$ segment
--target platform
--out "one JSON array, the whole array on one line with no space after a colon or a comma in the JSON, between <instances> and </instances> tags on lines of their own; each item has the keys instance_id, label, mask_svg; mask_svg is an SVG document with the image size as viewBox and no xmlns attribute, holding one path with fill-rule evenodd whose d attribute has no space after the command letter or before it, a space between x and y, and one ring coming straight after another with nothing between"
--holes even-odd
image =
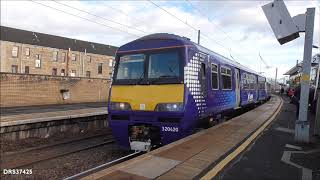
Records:
<instances>
[{"instance_id":1,"label":"platform","mask_svg":"<svg viewBox=\"0 0 320 180\"><path fill-rule=\"evenodd\" d=\"M229 163L251 144L256 138L274 119L281 109L283 102L281 98L273 96L270 101L248 112L223 123L165 146L130 160L100 171L83 178L84 179L172 179L189 179L205 177L209 179L217 174Z\"/></svg>"},{"instance_id":2,"label":"platform","mask_svg":"<svg viewBox=\"0 0 320 180\"><path fill-rule=\"evenodd\" d=\"M93 131L109 127L108 126L107 117L108 116L107 103L84 103L80 104L49 105L41 106L18 107L12 108L1 108L0 125L0 130L1 140L10 141L14 141L31 138L46 138L63 133L67 133L70 135L75 135L87 131Z\"/></svg>"},{"instance_id":3,"label":"platform","mask_svg":"<svg viewBox=\"0 0 320 180\"><path fill-rule=\"evenodd\" d=\"M75 104L57 105L35 106L26 107L6 108L1 109L0 127L12 126L26 124L37 123L49 121L62 120L91 116L100 115L104 115L108 114L107 109L107 103L83 103L81 104Z\"/></svg>"},{"instance_id":4,"label":"platform","mask_svg":"<svg viewBox=\"0 0 320 180\"><path fill-rule=\"evenodd\" d=\"M296 115L296 106L290 103L289 97L284 97L283 106L280 113L277 117L264 133L232 163L225 167L214 179L229 180L237 179L237 180L260 179L285 180L320 180L320 137L314 136L314 125L315 115L309 112L311 144L303 144L295 142L294 138L294 134Z\"/></svg>"}]
</instances>

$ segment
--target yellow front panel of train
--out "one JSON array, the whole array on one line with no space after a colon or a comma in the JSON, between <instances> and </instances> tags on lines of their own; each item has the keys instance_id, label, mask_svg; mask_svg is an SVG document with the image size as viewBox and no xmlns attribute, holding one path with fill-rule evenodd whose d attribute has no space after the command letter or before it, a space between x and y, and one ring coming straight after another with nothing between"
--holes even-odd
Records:
<instances>
[{"instance_id":1,"label":"yellow front panel of train","mask_svg":"<svg viewBox=\"0 0 320 180\"><path fill-rule=\"evenodd\" d=\"M184 84L169 84L167 85L113 85L111 93L111 102L126 102L130 104L132 110L138 110L153 111L158 103L174 103L178 102L182 103L184 94Z\"/></svg>"}]
</instances>

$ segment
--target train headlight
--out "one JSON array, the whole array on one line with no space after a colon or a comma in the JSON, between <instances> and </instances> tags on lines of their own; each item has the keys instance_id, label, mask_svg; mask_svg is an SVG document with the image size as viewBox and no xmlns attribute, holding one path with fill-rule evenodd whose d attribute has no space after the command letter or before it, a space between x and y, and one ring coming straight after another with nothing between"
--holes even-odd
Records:
<instances>
[{"instance_id":1,"label":"train headlight","mask_svg":"<svg viewBox=\"0 0 320 180\"><path fill-rule=\"evenodd\" d=\"M183 109L183 103L161 103L157 104L157 105L155 109L155 111L171 111L169 112L178 111L182 111Z\"/></svg>"},{"instance_id":2,"label":"train headlight","mask_svg":"<svg viewBox=\"0 0 320 180\"><path fill-rule=\"evenodd\" d=\"M123 102L110 102L110 107L109 105L110 110L131 110L131 107L129 103Z\"/></svg>"}]
</instances>

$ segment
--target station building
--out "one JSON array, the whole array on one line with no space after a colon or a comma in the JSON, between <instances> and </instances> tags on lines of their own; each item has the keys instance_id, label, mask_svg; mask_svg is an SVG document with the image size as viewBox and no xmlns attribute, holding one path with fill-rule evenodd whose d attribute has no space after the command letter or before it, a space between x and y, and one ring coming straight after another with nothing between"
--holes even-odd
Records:
<instances>
[{"instance_id":1,"label":"station building","mask_svg":"<svg viewBox=\"0 0 320 180\"><path fill-rule=\"evenodd\" d=\"M0 72L24 74L34 74L60 76L84 77L91 78L101 78L110 79L114 58L117 47L113 46L63 37L18 29L2 26L1 27L1 55Z\"/></svg>"},{"instance_id":2,"label":"station building","mask_svg":"<svg viewBox=\"0 0 320 180\"><path fill-rule=\"evenodd\" d=\"M289 80L288 84L290 84L290 86L295 86L299 84L301 79L303 62L298 62L297 60L297 64L285 73L284 75L288 75L289 76ZM311 64L311 68L310 77L311 84L315 85L316 84L316 80L317 72L319 65L318 65L320 61L320 54L315 54L312 58Z\"/></svg>"}]
</instances>

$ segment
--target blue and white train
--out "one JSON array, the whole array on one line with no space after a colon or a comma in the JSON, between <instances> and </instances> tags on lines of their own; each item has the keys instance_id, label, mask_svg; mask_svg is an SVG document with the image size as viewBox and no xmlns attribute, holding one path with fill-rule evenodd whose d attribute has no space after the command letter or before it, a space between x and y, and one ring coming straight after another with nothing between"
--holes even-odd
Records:
<instances>
[{"instance_id":1,"label":"blue and white train","mask_svg":"<svg viewBox=\"0 0 320 180\"><path fill-rule=\"evenodd\" d=\"M200 122L209 121L227 112L231 112L242 107L265 101L270 98L270 91L265 78L254 71L193 42L186 38L170 34L161 33L146 36L125 44L117 50L115 67L109 95L109 124L112 129L113 134L120 146L127 149L147 151L153 146L167 144L189 135L195 131Z\"/></svg>"}]
</instances>

